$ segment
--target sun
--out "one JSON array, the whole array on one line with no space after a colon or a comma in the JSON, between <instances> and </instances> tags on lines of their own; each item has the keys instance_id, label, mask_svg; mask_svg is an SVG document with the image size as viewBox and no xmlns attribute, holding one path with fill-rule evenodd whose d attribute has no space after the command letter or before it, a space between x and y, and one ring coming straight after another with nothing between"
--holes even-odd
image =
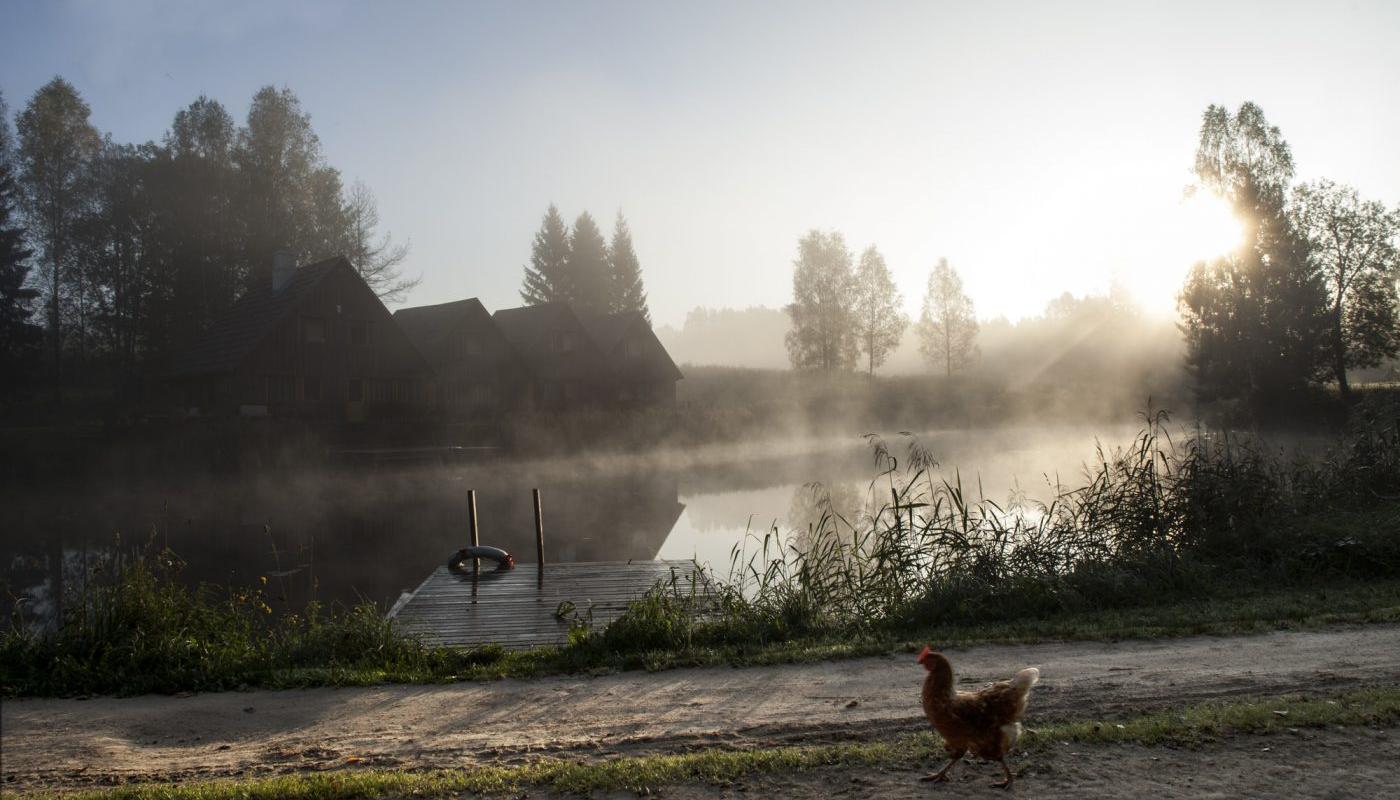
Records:
<instances>
[{"instance_id":1,"label":"sun","mask_svg":"<svg viewBox=\"0 0 1400 800\"><path fill-rule=\"evenodd\" d=\"M1244 233L1243 225L1228 202L1218 195L1207 191L1196 191L1179 202L1177 225L1180 236L1180 254L1188 265L1226 255L1242 245Z\"/></svg>"},{"instance_id":2,"label":"sun","mask_svg":"<svg viewBox=\"0 0 1400 800\"><path fill-rule=\"evenodd\" d=\"M1244 242L1244 226L1227 200L1211 192L1198 190L1167 206L1160 206L1152 224L1142 231L1144 238L1129 269L1118 272L1115 277L1145 310L1167 315L1175 314L1176 298L1191 267L1198 262L1223 256L1239 248Z\"/></svg>"}]
</instances>

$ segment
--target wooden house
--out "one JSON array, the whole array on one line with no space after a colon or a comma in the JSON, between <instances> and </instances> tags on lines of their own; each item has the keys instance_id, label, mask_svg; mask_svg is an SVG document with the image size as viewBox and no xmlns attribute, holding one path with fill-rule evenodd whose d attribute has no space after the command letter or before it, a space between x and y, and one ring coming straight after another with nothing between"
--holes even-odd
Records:
<instances>
[{"instance_id":1,"label":"wooden house","mask_svg":"<svg viewBox=\"0 0 1400 800\"><path fill-rule=\"evenodd\" d=\"M174 360L169 377L179 405L191 416L285 416L327 421L359 422L369 419L423 414L431 406L433 373L430 366L347 259L339 256L299 268L285 253L277 255L271 284L248 292Z\"/></svg>"},{"instance_id":2,"label":"wooden house","mask_svg":"<svg viewBox=\"0 0 1400 800\"><path fill-rule=\"evenodd\" d=\"M491 315L476 297L465 300L397 310L393 316L395 321L424 356L435 373L438 403L448 417L457 418L497 414L512 409L526 389L526 376L518 355L500 332Z\"/></svg>"},{"instance_id":3,"label":"wooden house","mask_svg":"<svg viewBox=\"0 0 1400 800\"><path fill-rule=\"evenodd\" d=\"M524 366L525 405L536 410L559 411L587 408L631 407L675 403L675 382L683 377L641 314L597 315L576 312L569 304L560 302L498 310L492 318Z\"/></svg>"}]
</instances>

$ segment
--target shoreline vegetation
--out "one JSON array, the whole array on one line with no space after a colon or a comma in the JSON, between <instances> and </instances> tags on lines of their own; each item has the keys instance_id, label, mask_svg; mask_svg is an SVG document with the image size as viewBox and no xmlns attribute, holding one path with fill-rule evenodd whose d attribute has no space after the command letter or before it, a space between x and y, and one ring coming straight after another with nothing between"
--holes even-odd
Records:
<instances>
[{"instance_id":1,"label":"shoreline vegetation","mask_svg":"<svg viewBox=\"0 0 1400 800\"><path fill-rule=\"evenodd\" d=\"M624 791L645 794L662 787L693 784L725 787L745 778L775 773L783 775L840 768L914 770L945 758L936 735L926 732L882 740L735 750L713 748L682 754L638 755L586 762L545 756L523 764L412 771L377 768L352 768L327 772L304 772L267 777L202 781L185 784L146 783L49 795L83 800L220 800L224 798L313 798L320 800L369 797L456 796L460 793L497 794L535 790L585 796L599 792ZM1198 705L1112 720L1098 719L1057 721L1027 729L1017 749L1031 757L1070 745L1202 748L1236 735L1269 736L1311 730L1363 727L1388 729L1400 722L1400 689L1378 686L1334 695L1286 696Z\"/></svg>"},{"instance_id":2,"label":"shoreline vegetation","mask_svg":"<svg viewBox=\"0 0 1400 800\"><path fill-rule=\"evenodd\" d=\"M732 573L703 590L671 583L656 586L607 627L592 627L582 609L565 646L520 654L493 647L459 650L429 648L399 633L373 604L275 614L259 588L185 587L176 554L152 550L96 565L84 591L64 598L62 624L50 632L10 627L0 635L0 691L4 696L115 694L528 677L541 674L724 664L752 665L876 654L930 640L945 645L1044 639L1148 637L1400 620L1400 424L1391 406L1359 406L1332 445L1305 458L1284 459L1243 438L1205 432L1174 442L1167 434L1167 415L1148 411L1139 437L1128 448L1099 452L1081 487L1061 488L1051 503L1008 506L970 498L959 482L933 479L934 457L911 438L902 451L871 438L878 474L871 486L889 491L890 501L854 519L828 510L816 524L786 540L773 533L760 540L758 553L735 552Z\"/></svg>"}]
</instances>

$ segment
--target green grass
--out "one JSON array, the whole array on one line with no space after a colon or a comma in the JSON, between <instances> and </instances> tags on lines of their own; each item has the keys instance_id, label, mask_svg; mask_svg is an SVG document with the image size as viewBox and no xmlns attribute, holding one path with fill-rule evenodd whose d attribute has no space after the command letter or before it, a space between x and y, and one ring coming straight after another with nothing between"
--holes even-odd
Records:
<instances>
[{"instance_id":1,"label":"green grass","mask_svg":"<svg viewBox=\"0 0 1400 800\"><path fill-rule=\"evenodd\" d=\"M546 757L525 765L411 772L376 769L355 769L242 780L221 780L180 785L142 784L63 796L96 800L253 800L277 798L292 800L327 800L411 796L444 796L459 793L492 794L538 790L584 795L601 791L643 792L680 784L726 785L749 776L849 767L911 769L943 756L939 742L931 732L888 740L733 751L714 749L678 755L649 755L602 761L574 761ZM1333 726L1394 726L1400 723L1400 686L1358 690L1331 697L1288 696L1245 702L1207 704L1117 720L1082 720L1028 729L1021 749L1034 752L1060 743L1200 746L1229 735L1273 733L1293 729Z\"/></svg>"}]
</instances>

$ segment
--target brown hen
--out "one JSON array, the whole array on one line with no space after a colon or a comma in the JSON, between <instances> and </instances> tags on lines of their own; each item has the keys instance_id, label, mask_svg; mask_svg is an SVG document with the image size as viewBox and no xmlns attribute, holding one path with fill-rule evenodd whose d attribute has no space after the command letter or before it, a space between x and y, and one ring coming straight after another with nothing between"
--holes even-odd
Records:
<instances>
[{"instance_id":1,"label":"brown hen","mask_svg":"<svg viewBox=\"0 0 1400 800\"><path fill-rule=\"evenodd\" d=\"M1025 710L1030 689L1039 680L1039 670L1035 668L1022 669L1012 680L992 684L973 693L955 690L952 665L945 656L925 647L917 659L929 671L923 684L922 701L926 716L942 738L952 760L941 770L922 779L930 781L946 781L950 769L969 751L979 758L1000 762L1006 779L994 786L1009 788L1013 779L1005 758L1019 738L1022 730L1019 720Z\"/></svg>"}]
</instances>

